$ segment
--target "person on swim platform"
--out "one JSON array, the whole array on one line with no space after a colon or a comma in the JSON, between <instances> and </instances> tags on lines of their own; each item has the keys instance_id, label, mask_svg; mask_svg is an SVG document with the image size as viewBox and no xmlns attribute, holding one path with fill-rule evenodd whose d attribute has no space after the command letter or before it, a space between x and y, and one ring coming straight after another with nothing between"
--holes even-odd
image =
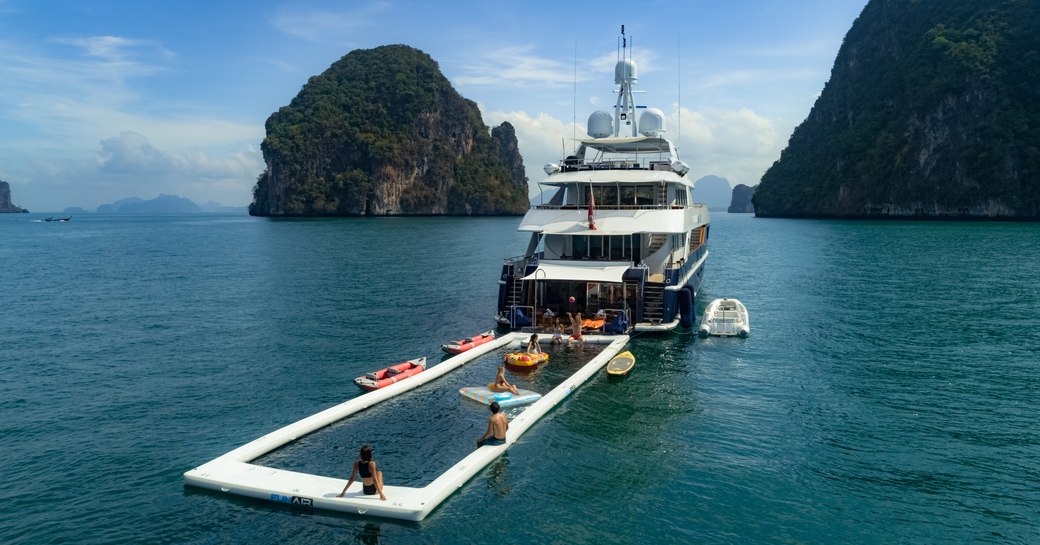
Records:
<instances>
[{"instance_id":1,"label":"person on swim platform","mask_svg":"<svg viewBox=\"0 0 1040 545\"><path fill-rule=\"evenodd\" d=\"M499 365L495 382L492 389L498 391L509 391L515 395L519 395L519 389L514 385L508 382L505 377L505 365Z\"/></svg>"},{"instance_id":2,"label":"person on swim platform","mask_svg":"<svg viewBox=\"0 0 1040 545\"><path fill-rule=\"evenodd\" d=\"M486 445L500 445L505 444L506 437L506 433L508 429L508 419L505 414L500 412L500 406L498 402L492 402L489 407L492 414L489 418L487 430L481 438L477 442L477 448Z\"/></svg>"},{"instance_id":3,"label":"person on swim platform","mask_svg":"<svg viewBox=\"0 0 1040 545\"><path fill-rule=\"evenodd\" d=\"M568 316L571 320L571 329L572 333L568 342L575 341L582 345L584 344L584 341L582 333L582 328L583 320L580 312L575 315L568 314Z\"/></svg>"},{"instance_id":4,"label":"person on swim platform","mask_svg":"<svg viewBox=\"0 0 1040 545\"><path fill-rule=\"evenodd\" d=\"M540 346L537 334L532 334L529 340L525 351L529 354L540 354L541 352Z\"/></svg>"},{"instance_id":5,"label":"person on swim platform","mask_svg":"<svg viewBox=\"0 0 1040 545\"><path fill-rule=\"evenodd\" d=\"M363 494L368 495L374 495L378 493L380 499L384 501L387 499L383 492L383 476L382 471L378 470L376 462L372 459L372 448L368 445L364 445L360 450L360 458L354 462L351 474L347 484L337 497L343 497L358 475L361 477L362 489Z\"/></svg>"},{"instance_id":6,"label":"person on swim platform","mask_svg":"<svg viewBox=\"0 0 1040 545\"><path fill-rule=\"evenodd\" d=\"M563 327L558 317L554 320L553 331L553 335L550 341L550 345L559 344L563 344Z\"/></svg>"}]
</instances>

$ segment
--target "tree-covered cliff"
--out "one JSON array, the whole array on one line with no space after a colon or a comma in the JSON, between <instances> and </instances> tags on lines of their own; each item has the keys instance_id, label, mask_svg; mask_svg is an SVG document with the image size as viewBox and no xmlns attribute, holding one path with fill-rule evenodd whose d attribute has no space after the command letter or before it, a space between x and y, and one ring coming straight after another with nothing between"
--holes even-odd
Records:
<instances>
[{"instance_id":1,"label":"tree-covered cliff","mask_svg":"<svg viewBox=\"0 0 1040 545\"><path fill-rule=\"evenodd\" d=\"M319 76L312 77L290 104L269 117L262 149L267 166L257 183L249 213L264 216L450 215L522 214L528 209L527 182L513 127L506 122L489 133L474 102L460 97L427 54L408 46L392 45L348 53Z\"/></svg>"},{"instance_id":2,"label":"tree-covered cliff","mask_svg":"<svg viewBox=\"0 0 1040 545\"><path fill-rule=\"evenodd\" d=\"M796 129L780 158L764 175L753 199L757 216L998 218L1040 219L1040 71L1040 2L1025 0L870 0L848 33L834 63L831 76L807 119Z\"/></svg>"},{"instance_id":3,"label":"tree-covered cliff","mask_svg":"<svg viewBox=\"0 0 1040 545\"><path fill-rule=\"evenodd\" d=\"M13 204L11 196L10 187L7 182L0 180L0 213L24 213L28 211Z\"/></svg>"},{"instance_id":4,"label":"tree-covered cliff","mask_svg":"<svg viewBox=\"0 0 1040 545\"><path fill-rule=\"evenodd\" d=\"M733 188L731 196L731 201L727 211L730 213L754 213L753 199L755 192L757 186L751 187L744 184L739 184Z\"/></svg>"}]
</instances>

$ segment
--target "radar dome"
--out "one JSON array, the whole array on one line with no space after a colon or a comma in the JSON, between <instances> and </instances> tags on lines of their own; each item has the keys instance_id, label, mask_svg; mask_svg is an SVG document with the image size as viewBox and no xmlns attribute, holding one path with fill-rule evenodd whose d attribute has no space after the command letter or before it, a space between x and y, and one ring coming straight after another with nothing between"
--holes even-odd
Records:
<instances>
[{"instance_id":1,"label":"radar dome","mask_svg":"<svg viewBox=\"0 0 1040 545\"><path fill-rule=\"evenodd\" d=\"M638 78L637 73L637 67L635 61L629 59L618 61L615 67L615 84L619 85L625 83L627 79L632 83L636 83Z\"/></svg>"},{"instance_id":2,"label":"radar dome","mask_svg":"<svg viewBox=\"0 0 1040 545\"><path fill-rule=\"evenodd\" d=\"M613 135L613 120L609 113L602 111L595 111L588 119L587 133L593 138L604 138Z\"/></svg>"},{"instance_id":3,"label":"radar dome","mask_svg":"<svg viewBox=\"0 0 1040 545\"><path fill-rule=\"evenodd\" d=\"M662 111L656 108L648 108L641 114L638 125L641 133L645 136L649 136L654 137L663 135L665 133L664 120L664 115Z\"/></svg>"}]
</instances>

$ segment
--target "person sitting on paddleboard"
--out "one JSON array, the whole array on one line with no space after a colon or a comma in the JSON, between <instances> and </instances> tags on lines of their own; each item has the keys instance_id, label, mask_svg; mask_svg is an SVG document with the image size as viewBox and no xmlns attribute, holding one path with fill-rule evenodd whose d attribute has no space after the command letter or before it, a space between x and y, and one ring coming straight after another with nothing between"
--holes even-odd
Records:
<instances>
[{"instance_id":1,"label":"person sitting on paddleboard","mask_svg":"<svg viewBox=\"0 0 1040 545\"><path fill-rule=\"evenodd\" d=\"M508 429L508 419L505 414L500 413L500 406L498 402L492 402L490 405L490 410L492 414L489 418L487 431L477 442L477 448L486 445L500 445L505 444L506 433Z\"/></svg>"},{"instance_id":2,"label":"person sitting on paddleboard","mask_svg":"<svg viewBox=\"0 0 1040 545\"><path fill-rule=\"evenodd\" d=\"M372 459L372 448L368 445L364 445L360 450L360 458L354 462L351 474L347 484L337 497L343 497L358 475L360 475L363 487L362 492L366 495L373 495L378 494L383 502L387 499L383 492L383 476L382 471L378 470L376 462Z\"/></svg>"},{"instance_id":3,"label":"person sitting on paddleboard","mask_svg":"<svg viewBox=\"0 0 1040 545\"><path fill-rule=\"evenodd\" d=\"M515 395L519 395L519 391L517 387L508 382L505 377L505 365L499 365L497 374L493 389L499 391L507 391L511 392Z\"/></svg>"}]
</instances>

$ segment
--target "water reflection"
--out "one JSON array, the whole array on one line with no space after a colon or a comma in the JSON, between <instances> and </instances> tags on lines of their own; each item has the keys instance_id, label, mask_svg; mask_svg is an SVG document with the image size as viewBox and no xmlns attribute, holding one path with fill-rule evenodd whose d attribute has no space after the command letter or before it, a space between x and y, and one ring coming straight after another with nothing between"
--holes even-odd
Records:
<instances>
[{"instance_id":1,"label":"water reflection","mask_svg":"<svg viewBox=\"0 0 1040 545\"><path fill-rule=\"evenodd\" d=\"M512 491L512 485L506 473L509 463L507 458L501 457L489 467L488 472L487 486L489 490L499 497L504 497L509 495Z\"/></svg>"},{"instance_id":2,"label":"water reflection","mask_svg":"<svg viewBox=\"0 0 1040 545\"><path fill-rule=\"evenodd\" d=\"M367 545L377 545L380 540L380 523L374 522L369 522L364 524L364 526L357 531L355 535L357 542Z\"/></svg>"}]
</instances>

